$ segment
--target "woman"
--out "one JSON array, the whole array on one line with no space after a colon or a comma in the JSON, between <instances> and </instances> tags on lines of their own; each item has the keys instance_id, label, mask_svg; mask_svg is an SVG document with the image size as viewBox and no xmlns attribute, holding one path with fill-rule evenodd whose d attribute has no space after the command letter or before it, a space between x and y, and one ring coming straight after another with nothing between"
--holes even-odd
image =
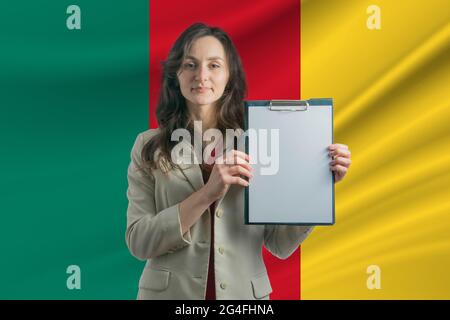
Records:
<instances>
[{"instance_id":1,"label":"woman","mask_svg":"<svg viewBox=\"0 0 450 320\"><path fill-rule=\"evenodd\" d=\"M177 153L173 152L178 141L172 141L172 134L176 129L185 128L195 135L195 121L201 121L203 131L213 127L224 133L226 129L238 129L244 126L243 100L246 92L246 83L240 59L232 42L223 30L197 23L185 30L176 41L163 65L162 89L156 113L159 128L146 131L138 135L131 154L132 159L128 171L128 201L126 240L130 252L136 257L147 262L139 282L138 299L268 299L272 291L262 256L262 244L277 257L284 259L290 256L314 228L301 226L244 225L244 188L252 177L252 171L247 154L237 150L231 150L212 156L213 163L187 164L180 160ZM343 178L350 164L350 153L344 144L330 145L330 153L334 158L331 168L337 182Z\"/></svg>"}]
</instances>

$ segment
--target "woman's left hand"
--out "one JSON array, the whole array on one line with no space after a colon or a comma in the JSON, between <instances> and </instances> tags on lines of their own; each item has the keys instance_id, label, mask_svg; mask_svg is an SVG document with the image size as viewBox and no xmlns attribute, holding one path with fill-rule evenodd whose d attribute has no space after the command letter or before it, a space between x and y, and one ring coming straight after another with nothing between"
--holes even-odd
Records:
<instances>
[{"instance_id":1,"label":"woman's left hand","mask_svg":"<svg viewBox=\"0 0 450 320\"><path fill-rule=\"evenodd\" d=\"M347 173L349 166L350 168L351 162L350 155L351 155L350 151L347 145L341 144L333 144L328 147L330 157L333 159L330 163L330 169L334 172L335 183L341 181Z\"/></svg>"}]
</instances>

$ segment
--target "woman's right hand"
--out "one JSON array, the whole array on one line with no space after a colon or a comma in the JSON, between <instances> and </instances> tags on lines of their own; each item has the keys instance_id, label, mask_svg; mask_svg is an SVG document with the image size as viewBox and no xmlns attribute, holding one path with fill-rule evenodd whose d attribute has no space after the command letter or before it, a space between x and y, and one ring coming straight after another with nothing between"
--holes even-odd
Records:
<instances>
[{"instance_id":1,"label":"woman's right hand","mask_svg":"<svg viewBox=\"0 0 450 320\"><path fill-rule=\"evenodd\" d=\"M250 179L253 177L252 173L252 169L249 163L250 160L248 155L241 151L235 150L231 150L223 156L217 158L214 165L208 181L205 186L205 191L208 198L213 202L224 196L228 190L231 184L236 184L246 187L250 184L245 179L241 178L241 175Z\"/></svg>"}]
</instances>

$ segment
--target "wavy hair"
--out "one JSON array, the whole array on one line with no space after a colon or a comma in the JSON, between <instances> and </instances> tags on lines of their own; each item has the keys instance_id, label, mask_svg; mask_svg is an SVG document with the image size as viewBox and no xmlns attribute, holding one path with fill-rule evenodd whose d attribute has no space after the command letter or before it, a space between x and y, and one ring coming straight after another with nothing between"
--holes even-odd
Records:
<instances>
[{"instance_id":1,"label":"wavy hair","mask_svg":"<svg viewBox=\"0 0 450 320\"><path fill-rule=\"evenodd\" d=\"M221 42L225 51L229 73L229 78L223 94L218 101L216 111L217 128L224 134L226 129L240 129L244 127L244 99L247 93L247 86L241 60L231 38L221 28L208 26L202 23L195 23L182 32L171 49L166 60L161 63L163 70L161 88L156 114L159 130L144 146L141 154L143 166L149 169L155 169L162 166L168 170L176 165L171 160L171 151L178 141L171 141L171 134L175 129L184 128L193 131L193 127L187 107L185 98L182 94L178 80L177 74L185 57L196 40L205 36L212 36ZM155 151L160 150L158 157L155 157Z\"/></svg>"}]
</instances>

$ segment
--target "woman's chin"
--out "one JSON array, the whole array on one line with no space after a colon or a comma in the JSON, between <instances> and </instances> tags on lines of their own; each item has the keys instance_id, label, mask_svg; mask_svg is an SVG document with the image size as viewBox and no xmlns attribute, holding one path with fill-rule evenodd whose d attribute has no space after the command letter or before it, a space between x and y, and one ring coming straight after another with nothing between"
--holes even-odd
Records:
<instances>
[{"instance_id":1,"label":"woman's chin","mask_svg":"<svg viewBox=\"0 0 450 320\"><path fill-rule=\"evenodd\" d=\"M192 104L196 105L202 107L200 106L210 105L216 102L218 100L210 99L197 99L199 98L190 100Z\"/></svg>"}]
</instances>

